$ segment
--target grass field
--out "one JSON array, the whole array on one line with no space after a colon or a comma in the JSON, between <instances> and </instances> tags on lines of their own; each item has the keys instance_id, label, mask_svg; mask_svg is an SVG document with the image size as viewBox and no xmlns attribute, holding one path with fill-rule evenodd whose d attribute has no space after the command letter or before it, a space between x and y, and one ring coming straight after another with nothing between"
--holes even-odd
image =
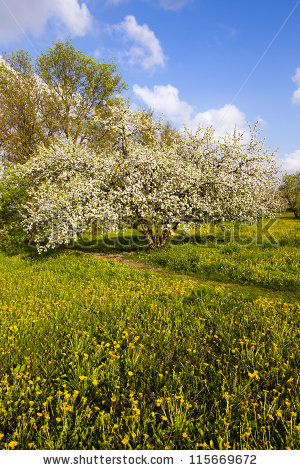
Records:
<instances>
[{"instance_id":1,"label":"grass field","mask_svg":"<svg viewBox=\"0 0 300 470\"><path fill-rule=\"evenodd\" d=\"M265 240L262 245L239 246L235 243L216 245L212 239L207 243L175 244L159 252L142 251L132 257L151 265L163 267L171 271L195 275L195 279L185 279L138 269L111 261L100 260L78 251L64 250L42 257L34 256L27 252L11 255L0 254L0 449L300 449L299 361L300 309L297 297L299 282L299 221L283 217L271 228L278 245ZM223 286L221 281L229 281L243 286ZM244 228L246 234L252 233L255 227ZM204 278L221 282L205 282Z\"/></svg>"},{"instance_id":2,"label":"grass field","mask_svg":"<svg viewBox=\"0 0 300 470\"><path fill-rule=\"evenodd\" d=\"M224 236L233 237L224 243L216 243L213 236L209 236L209 242L205 237L210 231L201 229L203 240L198 241L200 236L191 236L191 243L169 245L165 250L144 251L135 256L137 260L173 271L221 281L228 281L285 291L300 292L300 225L298 220L290 217L276 219L269 229L264 231L258 226L242 226L237 237L233 232ZM215 238L222 236L222 232L218 228L215 232Z\"/></svg>"}]
</instances>

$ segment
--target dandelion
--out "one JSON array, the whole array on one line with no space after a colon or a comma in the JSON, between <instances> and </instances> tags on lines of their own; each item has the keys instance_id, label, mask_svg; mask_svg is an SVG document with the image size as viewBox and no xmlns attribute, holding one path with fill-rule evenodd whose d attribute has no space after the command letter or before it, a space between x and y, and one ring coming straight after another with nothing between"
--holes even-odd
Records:
<instances>
[{"instance_id":1,"label":"dandelion","mask_svg":"<svg viewBox=\"0 0 300 470\"><path fill-rule=\"evenodd\" d=\"M133 376L133 372L132 371L128 371L128 374L129 376Z\"/></svg>"},{"instance_id":2,"label":"dandelion","mask_svg":"<svg viewBox=\"0 0 300 470\"><path fill-rule=\"evenodd\" d=\"M260 378L260 377L257 370L253 370L255 371L252 373L248 373L248 376L251 378L255 378L257 380L261 379Z\"/></svg>"},{"instance_id":3,"label":"dandelion","mask_svg":"<svg viewBox=\"0 0 300 470\"><path fill-rule=\"evenodd\" d=\"M79 376L79 379L82 381L87 379L89 377L85 376L81 375L83 376Z\"/></svg>"},{"instance_id":4,"label":"dandelion","mask_svg":"<svg viewBox=\"0 0 300 470\"><path fill-rule=\"evenodd\" d=\"M9 448L14 449L18 444L18 442L16 441L12 441L8 444Z\"/></svg>"},{"instance_id":5,"label":"dandelion","mask_svg":"<svg viewBox=\"0 0 300 470\"><path fill-rule=\"evenodd\" d=\"M97 380L93 380L92 383L95 387L96 386L98 385L98 381Z\"/></svg>"},{"instance_id":6,"label":"dandelion","mask_svg":"<svg viewBox=\"0 0 300 470\"><path fill-rule=\"evenodd\" d=\"M188 436L189 435L185 432L183 432L182 435L183 438L187 438Z\"/></svg>"},{"instance_id":7,"label":"dandelion","mask_svg":"<svg viewBox=\"0 0 300 470\"><path fill-rule=\"evenodd\" d=\"M125 446L129 441L129 440L128 436L125 436L122 441L122 442Z\"/></svg>"}]
</instances>

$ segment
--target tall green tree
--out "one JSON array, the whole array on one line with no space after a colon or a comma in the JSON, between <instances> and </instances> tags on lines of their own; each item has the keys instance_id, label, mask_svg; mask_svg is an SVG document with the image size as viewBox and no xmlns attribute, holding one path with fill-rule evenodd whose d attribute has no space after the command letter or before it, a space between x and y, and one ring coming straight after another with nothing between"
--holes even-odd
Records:
<instances>
[{"instance_id":1,"label":"tall green tree","mask_svg":"<svg viewBox=\"0 0 300 470\"><path fill-rule=\"evenodd\" d=\"M5 56L5 60L0 60L0 151L4 162L14 162L23 163L28 159L31 152L38 144L42 143L47 144L48 139L55 132L52 124L49 99L45 92L45 88L41 85L35 74L30 56L24 51L21 50L15 53Z\"/></svg>"},{"instance_id":2,"label":"tall green tree","mask_svg":"<svg viewBox=\"0 0 300 470\"><path fill-rule=\"evenodd\" d=\"M300 171L293 174L285 174L283 177L282 183L280 187L281 193L283 197L287 202L289 207L293 212L296 218L300 218Z\"/></svg>"},{"instance_id":3,"label":"tall green tree","mask_svg":"<svg viewBox=\"0 0 300 470\"><path fill-rule=\"evenodd\" d=\"M126 86L117 70L116 64L111 60L101 63L93 57L86 56L83 52L76 50L70 41L57 41L45 52L41 53L35 60L26 52L22 50L4 56L4 60L0 60L0 149L4 162L14 162L23 163L27 161L37 145L42 143L47 146L54 137L64 137L77 143L105 147L106 132L94 117L99 115L104 116L108 107L114 100L116 96L124 90Z\"/></svg>"}]
</instances>

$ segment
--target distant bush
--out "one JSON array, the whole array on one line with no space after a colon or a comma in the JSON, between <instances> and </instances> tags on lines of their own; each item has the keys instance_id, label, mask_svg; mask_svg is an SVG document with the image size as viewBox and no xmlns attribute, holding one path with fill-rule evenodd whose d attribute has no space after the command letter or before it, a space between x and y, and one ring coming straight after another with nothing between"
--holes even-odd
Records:
<instances>
[{"instance_id":1,"label":"distant bush","mask_svg":"<svg viewBox=\"0 0 300 470\"><path fill-rule=\"evenodd\" d=\"M282 181L282 184L280 188L282 196L285 200L288 206L288 209L292 211L297 219L300 217L300 173L299 171L293 174L285 174Z\"/></svg>"}]
</instances>

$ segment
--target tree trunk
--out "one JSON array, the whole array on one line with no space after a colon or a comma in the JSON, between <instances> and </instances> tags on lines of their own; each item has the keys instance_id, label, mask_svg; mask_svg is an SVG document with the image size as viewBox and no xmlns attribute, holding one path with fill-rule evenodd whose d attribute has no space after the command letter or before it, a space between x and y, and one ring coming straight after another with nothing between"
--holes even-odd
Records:
<instances>
[{"instance_id":1,"label":"tree trunk","mask_svg":"<svg viewBox=\"0 0 300 470\"><path fill-rule=\"evenodd\" d=\"M161 235L159 236L157 223L154 224L154 234L153 232L149 225L148 220L144 220L140 222L142 228L141 232L146 236L148 244L151 250L152 249L158 248L162 248L164 247L171 236L173 230L177 230L179 223L175 223L172 228L164 228ZM136 228L136 226L133 227Z\"/></svg>"},{"instance_id":2,"label":"tree trunk","mask_svg":"<svg viewBox=\"0 0 300 470\"><path fill-rule=\"evenodd\" d=\"M155 243L153 233L150 227L149 226L148 221L147 223L146 221L141 223L142 229L143 234L146 236L148 244L150 248L151 249L155 249Z\"/></svg>"}]
</instances>

